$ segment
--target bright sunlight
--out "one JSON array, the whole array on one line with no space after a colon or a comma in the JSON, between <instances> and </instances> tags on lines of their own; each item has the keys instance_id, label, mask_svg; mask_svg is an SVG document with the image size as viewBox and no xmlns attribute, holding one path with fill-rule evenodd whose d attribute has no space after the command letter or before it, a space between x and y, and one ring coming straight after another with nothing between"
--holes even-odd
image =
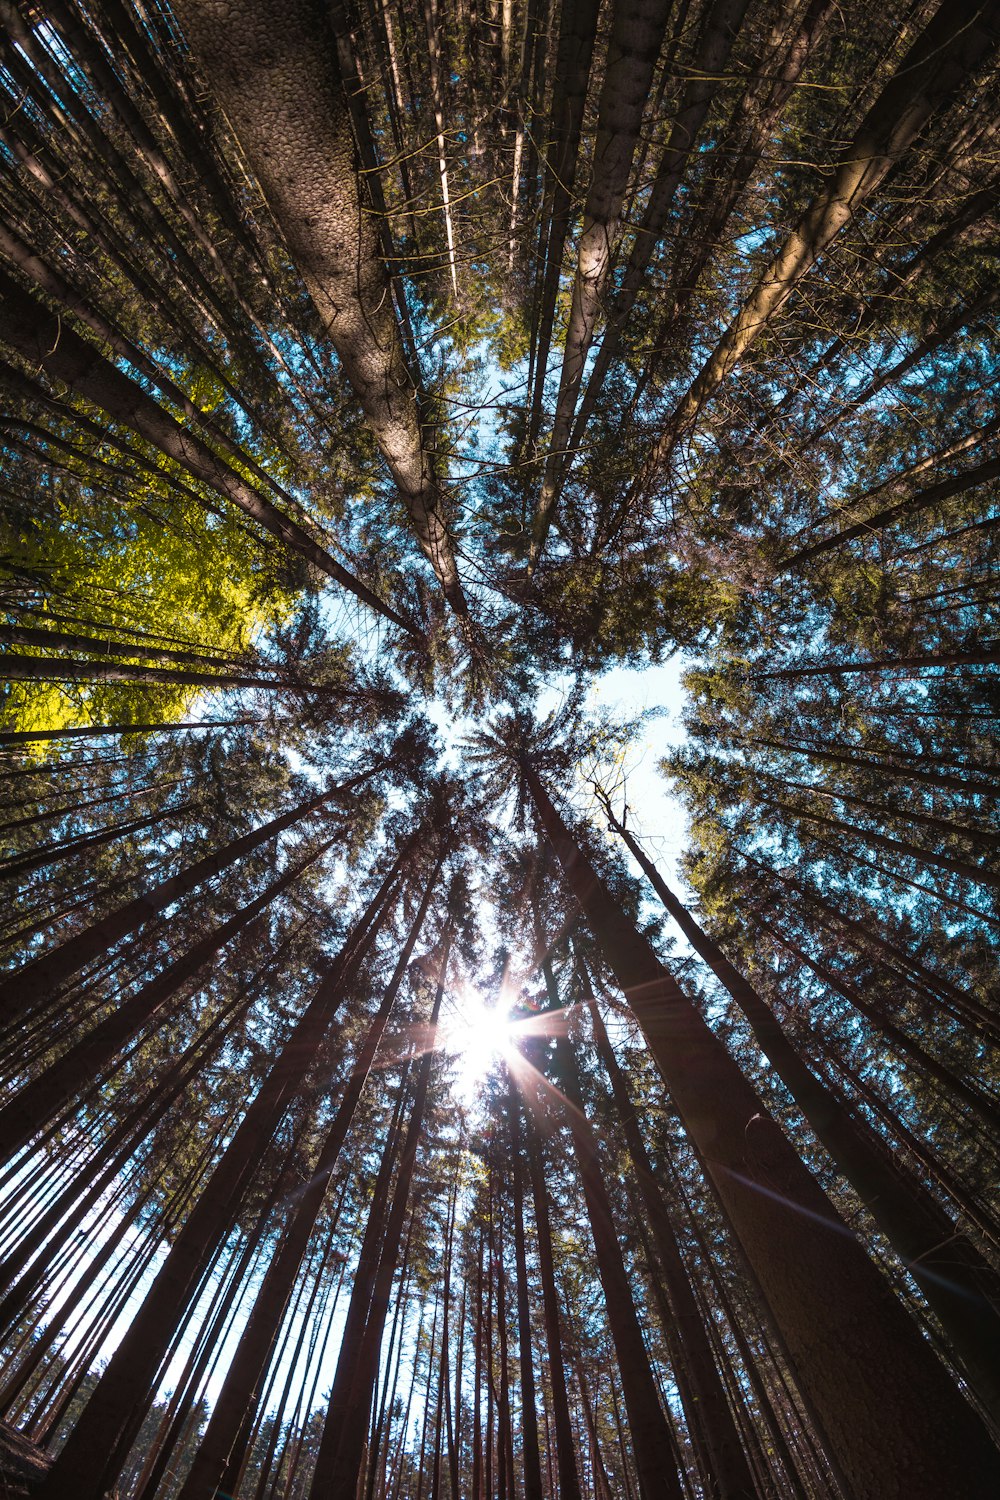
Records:
<instances>
[{"instance_id":1,"label":"bright sunlight","mask_svg":"<svg viewBox=\"0 0 1000 1500\"><path fill-rule=\"evenodd\" d=\"M511 1000L502 994L495 1000L488 998L468 982L464 982L451 992L452 1013L442 1024L440 1044L441 1050L456 1060L454 1087L464 1103L469 1104L494 1061L508 1055L513 1034L518 1022L511 1014Z\"/></svg>"}]
</instances>

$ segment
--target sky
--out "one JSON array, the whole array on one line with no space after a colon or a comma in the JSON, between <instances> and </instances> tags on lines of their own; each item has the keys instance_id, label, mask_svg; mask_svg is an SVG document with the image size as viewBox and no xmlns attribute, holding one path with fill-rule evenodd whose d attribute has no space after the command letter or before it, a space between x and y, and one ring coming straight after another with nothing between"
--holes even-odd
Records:
<instances>
[{"instance_id":1,"label":"sky","mask_svg":"<svg viewBox=\"0 0 1000 1500\"><path fill-rule=\"evenodd\" d=\"M623 718L633 717L649 709L661 709L661 714L650 722L625 763L627 798L630 811L629 828L641 838L647 852L668 880L678 881L677 863L687 842L687 817L685 807L674 794L667 779L656 769L661 756L684 743L685 735L682 720L685 695L680 679L688 663L677 655L663 664L636 668L617 667L597 678L588 697L593 706L620 713ZM621 803L616 799L615 810L620 813ZM637 866L632 862L633 873L639 874Z\"/></svg>"}]
</instances>

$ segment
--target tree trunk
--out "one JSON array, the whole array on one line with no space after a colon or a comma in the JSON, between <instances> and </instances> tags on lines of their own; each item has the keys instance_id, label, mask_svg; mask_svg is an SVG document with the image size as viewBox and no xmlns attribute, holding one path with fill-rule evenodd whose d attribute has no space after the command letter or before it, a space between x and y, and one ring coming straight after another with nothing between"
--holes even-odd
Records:
<instances>
[{"instance_id":1,"label":"tree trunk","mask_svg":"<svg viewBox=\"0 0 1000 1500\"><path fill-rule=\"evenodd\" d=\"M529 760L521 767L543 826L579 904L644 1033L685 1126L705 1162L710 1181L727 1212L789 1349L796 1378L818 1413L836 1459L861 1500L936 1500L959 1485L970 1498L985 1500L995 1488L999 1459L989 1436L847 1226L839 1218L732 1059L616 903L564 825Z\"/></svg>"},{"instance_id":2,"label":"tree trunk","mask_svg":"<svg viewBox=\"0 0 1000 1500\"><path fill-rule=\"evenodd\" d=\"M394 867L353 929L254 1098L201 1195L184 1222L161 1269L39 1491L39 1500L63 1500L68 1486L79 1500L99 1500L114 1483L145 1415L160 1361L211 1259L239 1210L241 1193L252 1178L264 1150L311 1067L345 993L389 911L396 874Z\"/></svg>"},{"instance_id":3,"label":"tree trunk","mask_svg":"<svg viewBox=\"0 0 1000 1500\"><path fill-rule=\"evenodd\" d=\"M615 0L598 113L598 130L578 254L556 411L541 492L533 518L529 569L537 565L557 503L582 376L598 318L637 140L672 0Z\"/></svg>"},{"instance_id":4,"label":"tree trunk","mask_svg":"<svg viewBox=\"0 0 1000 1500\"><path fill-rule=\"evenodd\" d=\"M348 111L329 22L318 0L285 0L278 25L268 0L246 0L236 29L227 8L216 0L177 0L175 8L191 47L237 135L396 482L418 540L455 612L463 619L468 614L445 519L433 452L426 443L422 422L422 394L407 366L373 220L363 212L358 190L358 170Z\"/></svg>"},{"instance_id":5,"label":"tree trunk","mask_svg":"<svg viewBox=\"0 0 1000 1500\"><path fill-rule=\"evenodd\" d=\"M705 1492L722 1500L757 1500L757 1491L711 1351L710 1345L663 1199L646 1150L624 1074L618 1064L592 994L587 996L597 1048L611 1084L615 1103L647 1217L655 1241L672 1313L684 1376L689 1381L695 1410L686 1412L689 1428L703 1433L710 1465Z\"/></svg>"},{"instance_id":6,"label":"tree trunk","mask_svg":"<svg viewBox=\"0 0 1000 1500\"><path fill-rule=\"evenodd\" d=\"M376 1220L378 1260L372 1270L369 1293L359 1305L358 1334L352 1341L345 1332L310 1493L311 1500L325 1500L328 1495L355 1495L363 1459L365 1435L378 1368L379 1353L423 1124L434 1049L430 1040L420 1064L406 1136L402 1147L391 1207L384 1226ZM429 1023L431 1038L436 1028L445 989L451 942L450 929L445 936L441 970Z\"/></svg>"},{"instance_id":7,"label":"tree trunk","mask_svg":"<svg viewBox=\"0 0 1000 1500\"><path fill-rule=\"evenodd\" d=\"M997 1295L997 1278L988 1264L917 1180L902 1170L860 1120L853 1118L799 1057L764 1000L683 907L637 843L607 808L608 818L642 868L671 917L744 1014L764 1055L768 1058L817 1137L884 1234L933 1309L966 1370L970 1384L994 1422L1000 1427L1000 1319L985 1289Z\"/></svg>"},{"instance_id":8,"label":"tree trunk","mask_svg":"<svg viewBox=\"0 0 1000 1500\"><path fill-rule=\"evenodd\" d=\"M621 286L612 301L607 328L591 374L573 438L574 446L582 440L583 428L594 410L601 387L620 348L622 332L646 281L649 266L667 223L667 217L690 154L725 73L732 46L742 24L749 0L714 0L708 10L686 88L668 140L659 161L656 176L625 267Z\"/></svg>"},{"instance_id":9,"label":"tree trunk","mask_svg":"<svg viewBox=\"0 0 1000 1500\"><path fill-rule=\"evenodd\" d=\"M565 1125L569 1128L588 1213L606 1305L608 1321L616 1353L628 1415L631 1440L642 1500L662 1500L663 1495L682 1497L671 1436L657 1393L620 1248L619 1237L599 1160L597 1142L584 1114L575 1056L568 1038L561 1036L556 1039L556 1064L560 1088L569 1104L562 1112Z\"/></svg>"},{"instance_id":10,"label":"tree trunk","mask_svg":"<svg viewBox=\"0 0 1000 1500\"><path fill-rule=\"evenodd\" d=\"M58 1114L65 1104L100 1075L109 1062L140 1033L160 1022L162 1012L186 982L196 976L236 934L243 930L331 846L329 841L304 859L293 863L280 878L231 918L221 924L104 1018L94 1029L33 1078L0 1111L0 1161L9 1160Z\"/></svg>"},{"instance_id":11,"label":"tree trunk","mask_svg":"<svg viewBox=\"0 0 1000 1500\"><path fill-rule=\"evenodd\" d=\"M581 131L597 25L599 5L596 0L576 0L560 7L559 30L550 115L553 143L546 157L546 188L542 222L546 229L544 272L539 297L537 335L532 345L535 358L534 384L526 443L529 454L534 448L541 422L546 374L566 237L569 229Z\"/></svg>"},{"instance_id":12,"label":"tree trunk","mask_svg":"<svg viewBox=\"0 0 1000 1500\"><path fill-rule=\"evenodd\" d=\"M0 746L13 745L77 738L96 738L105 736L156 733L177 733L185 731L210 731L259 725L264 721L258 718L238 718L229 720L167 723L147 723L77 726L56 730L42 731L36 730L0 732Z\"/></svg>"},{"instance_id":13,"label":"tree trunk","mask_svg":"<svg viewBox=\"0 0 1000 1500\"><path fill-rule=\"evenodd\" d=\"M22 880L27 875L69 857L104 846L130 834L134 834L168 821L177 821L182 815L195 809L198 805L192 801L165 807L140 819L131 819L104 829L42 847L37 853L0 861L0 880L17 879ZM0 984L0 998L5 996L8 982L4 980ZM18 998L23 998L19 980L14 989Z\"/></svg>"},{"instance_id":14,"label":"tree trunk","mask_svg":"<svg viewBox=\"0 0 1000 1500\"><path fill-rule=\"evenodd\" d=\"M914 765L900 766L884 759L868 759L833 749L824 749L811 745L804 745L791 741L754 739L747 742L756 747L777 749L788 754L875 773L877 777L885 777L910 783L919 782L947 791L955 791L971 796L987 796L995 800L1000 799L1000 784L978 780L971 780L937 771L923 770ZM890 747L888 754L909 755L904 751ZM933 758L913 755L908 758L921 762Z\"/></svg>"},{"instance_id":15,"label":"tree trunk","mask_svg":"<svg viewBox=\"0 0 1000 1500\"><path fill-rule=\"evenodd\" d=\"M341 1100L304 1192L296 1200L286 1225L284 1237L266 1273L239 1340L233 1359L189 1472L179 1495L179 1500L212 1500L231 1460L231 1452L247 1402L253 1398L325 1196L401 984L410 961L436 881L439 865L425 887L423 898L382 1001L354 1061Z\"/></svg>"},{"instance_id":16,"label":"tree trunk","mask_svg":"<svg viewBox=\"0 0 1000 1500\"><path fill-rule=\"evenodd\" d=\"M516 1271L516 1293L521 1396L522 1480L525 1500L541 1500L543 1494L537 1419L536 1395L531 1341L530 1297L525 1247L522 1163L523 1145L519 1119L520 1105L511 1076L508 1071L507 1108L510 1134L513 1195L513 1223Z\"/></svg>"},{"instance_id":17,"label":"tree trunk","mask_svg":"<svg viewBox=\"0 0 1000 1500\"><path fill-rule=\"evenodd\" d=\"M817 823L824 827L844 831L861 841L892 854L901 854L911 859L924 868L935 867L949 871L976 885L1000 891L1000 874L994 874L983 866L977 865L912 844L908 841L890 837L870 828L851 823L844 819L830 817L773 799L769 799L771 806L794 817Z\"/></svg>"},{"instance_id":18,"label":"tree trunk","mask_svg":"<svg viewBox=\"0 0 1000 1500\"><path fill-rule=\"evenodd\" d=\"M549 1374L555 1434L559 1491L558 1500L581 1500L581 1494L568 1400L560 1324L559 1302L555 1276L550 1219L541 1145L529 1111L525 1116L526 1153L532 1192L549 1369Z\"/></svg>"}]
</instances>

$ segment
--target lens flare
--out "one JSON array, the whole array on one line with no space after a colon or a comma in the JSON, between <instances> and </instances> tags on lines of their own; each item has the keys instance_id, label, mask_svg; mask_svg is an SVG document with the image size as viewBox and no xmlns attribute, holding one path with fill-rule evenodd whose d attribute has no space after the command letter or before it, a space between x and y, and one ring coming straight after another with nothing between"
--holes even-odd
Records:
<instances>
[{"instance_id":1,"label":"lens flare","mask_svg":"<svg viewBox=\"0 0 1000 1500\"><path fill-rule=\"evenodd\" d=\"M456 1066L455 1087L466 1099L471 1098L496 1059L509 1055L513 1022L509 1013L509 1001L488 999L471 985L464 984L453 992L453 1011L442 1029L441 1048L455 1059Z\"/></svg>"}]
</instances>

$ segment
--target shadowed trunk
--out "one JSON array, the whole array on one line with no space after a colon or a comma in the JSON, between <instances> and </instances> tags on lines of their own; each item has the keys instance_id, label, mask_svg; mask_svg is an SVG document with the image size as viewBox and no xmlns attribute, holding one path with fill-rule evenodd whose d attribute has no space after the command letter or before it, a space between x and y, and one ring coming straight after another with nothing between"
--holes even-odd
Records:
<instances>
[{"instance_id":1,"label":"shadowed trunk","mask_svg":"<svg viewBox=\"0 0 1000 1500\"><path fill-rule=\"evenodd\" d=\"M544 830L564 870L569 885L641 1027L686 1128L704 1160L712 1186L729 1217L788 1348L796 1378L818 1414L837 1462L864 1500L934 1500L958 1486L970 1497L987 1500L996 1486L997 1458L991 1439L855 1237L835 1211L729 1055L609 893L561 819L530 762L522 758L522 770Z\"/></svg>"}]
</instances>

